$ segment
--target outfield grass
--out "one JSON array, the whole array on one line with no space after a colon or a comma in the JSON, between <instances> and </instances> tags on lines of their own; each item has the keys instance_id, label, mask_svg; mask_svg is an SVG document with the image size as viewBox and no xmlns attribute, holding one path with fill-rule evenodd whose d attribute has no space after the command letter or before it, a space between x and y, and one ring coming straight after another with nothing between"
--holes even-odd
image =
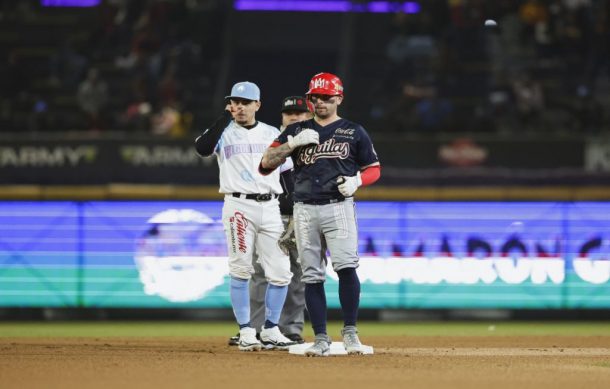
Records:
<instances>
[{"instance_id":1,"label":"outfield grass","mask_svg":"<svg viewBox=\"0 0 610 389\"><path fill-rule=\"evenodd\" d=\"M230 322L189 322L8 322L0 323L0 337L113 337L165 337L182 336L186 337L229 336L237 332L237 326ZM359 327L360 332L372 336L540 336L544 335L565 336L596 336L603 335L610 336L610 322L438 322L392 323L360 322ZM329 333L339 333L341 323L333 322L329 324ZM312 336L311 328L307 327L304 336Z\"/></svg>"}]
</instances>

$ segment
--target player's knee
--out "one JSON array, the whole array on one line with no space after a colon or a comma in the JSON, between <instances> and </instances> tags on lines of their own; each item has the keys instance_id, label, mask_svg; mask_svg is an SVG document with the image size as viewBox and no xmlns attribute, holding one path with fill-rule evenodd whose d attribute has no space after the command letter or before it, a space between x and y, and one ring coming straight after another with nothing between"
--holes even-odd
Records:
<instances>
[{"instance_id":1,"label":"player's knee","mask_svg":"<svg viewBox=\"0 0 610 389\"><path fill-rule=\"evenodd\" d=\"M338 270L337 271L339 278L344 278L353 277L355 274L356 276L356 269L353 267L345 267Z\"/></svg>"},{"instance_id":2,"label":"player's knee","mask_svg":"<svg viewBox=\"0 0 610 389\"><path fill-rule=\"evenodd\" d=\"M346 267L348 268L343 268L337 271L338 277L339 277L339 281L343 284L355 284L359 283L359 279L355 268L351 267Z\"/></svg>"},{"instance_id":3,"label":"player's knee","mask_svg":"<svg viewBox=\"0 0 610 389\"><path fill-rule=\"evenodd\" d=\"M277 286L280 287L287 286L291 283L288 281L288 282L277 280L270 280L268 279L267 281L269 285Z\"/></svg>"},{"instance_id":4,"label":"player's knee","mask_svg":"<svg viewBox=\"0 0 610 389\"><path fill-rule=\"evenodd\" d=\"M248 280L252 277L251 276L249 273L239 272L229 272L230 277L232 278Z\"/></svg>"},{"instance_id":5,"label":"player's knee","mask_svg":"<svg viewBox=\"0 0 610 389\"><path fill-rule=\"evenodd\" d=\"M251 267L229 265L229 275L233 278L239 279L248 280L251 278L251 274L253 273L253 268Z\"/></svg>"},{"instance_id":6,"label":"player's knee","mask_svg":"<svg viewBox=\"0 0 610 389\"><path fill-rule=\"evenodd\" d=\"M326 279L325 274L317 272L304 272L301 281L306 284L315 283L322 283L326 281Z\"/></svg>"},{"instance_id":7,"label":"player's knee","mask_svg":"<svg viewBox=\"0 0 610 389\"><path fill-rule=\"evenodd\" d=\"M289 272L288 273L273 275L269 277L268 275L267 280L267 282L272 285L277 286L285 286L290 284L292 278L292 274L293 273Z\"/></svg>"},{"instance_id":8,"label":"player's knee","mask_svg":"<svg viewBox=\"0 0 610 389\"><path fill-rule=\"evenodd\" d=\"M342 262L337 261L336 263L333 263L333 270L338 274L344 270L346 270L346 272L350 272L351 271L346 269L353 269L355 272L355 269L359 267L358 258L355 258L355 260Z\"/></svg>"},{"instance_id":9,"label":"player's knee","mask_svg":"<svg viewBox=\"0 0 610 389\"><path fill-rule=\"evenodd\" d=\"M265 275L268 283L275 286L284 286L289 285L292 279L293 273L288 270L282 271L272 271Z\"/></svg>"},{"instance_id":10,"label":"player's knee","mask_svg":"<svg viewBox=\"0 0 610 389\"><path fill-rule=\"evenodd\" d=\"M236 289L245 289L249 288L248 279L244 279L231 276L230 280L230 284L231 288Z\"/></svg>"}]
</instances>

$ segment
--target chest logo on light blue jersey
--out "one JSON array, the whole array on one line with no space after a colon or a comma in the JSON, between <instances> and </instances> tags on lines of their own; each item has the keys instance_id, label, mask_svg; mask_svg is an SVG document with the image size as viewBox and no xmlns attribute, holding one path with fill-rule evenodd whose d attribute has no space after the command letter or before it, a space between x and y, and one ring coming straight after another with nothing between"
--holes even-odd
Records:
<instances>
[{"instance_id":1,"label":"chest logo on light blue jersey","mask_svg":"<svg viewBox=\"0 0 610 389\"><path fill-rule=\"evenodd\" d=\"M301 148L298 157L298 162L302 164L314 164L318 159L325 158L335 158L346 159L349 155L350 147L348 142L336 142L335 138L330 138L323 143L318 145Z\"/></svg>"},{"instance_id":2,"label":"chest logo on light blue jersey","mask_svg":"<svg viewBox=\"0 0 610 389\"><path fill-rule=\"evenodd\" d=\"M267 149L268 145L264 144L249 144L236 144L228 145L224 147L224 155L226 159L230 159L232 156L240 154L262 154Z\"/></svg>"}]
</instances>

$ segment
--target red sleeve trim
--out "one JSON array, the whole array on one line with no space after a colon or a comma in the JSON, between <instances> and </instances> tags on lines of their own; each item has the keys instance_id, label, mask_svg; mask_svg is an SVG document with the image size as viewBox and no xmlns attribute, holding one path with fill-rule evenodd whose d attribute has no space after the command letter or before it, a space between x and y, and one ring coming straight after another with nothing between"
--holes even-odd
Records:
<instances>
[{"instance_id":1,"label":"red sleeve trim","mask_svg":"<svg viewBox=\"0 0 610 389\"><path fill-rule=\"evenodd\" d=\"M261 162L259 164L258 170L260 174L265 176L268 175L274 171L276 169L272 169L264 168L262 165L262 159ZM269 147L273 147L274 148L280 146L281 144L278 140L274 140L270 145Z\"/></svg>"},{"instance_id":2,"label":"red sleeve trim","mask_svg":"<svg viewBox=\"0 0 610 389\"><path fill-rule=\"evenodd\" d=\"M379 165L373 165L375 166L370 166L361 171L361 176L362 186L366 186L372 184L377 181L380 177L381 173L380 174L381 166Z\"/></svg>"}]
</instances>

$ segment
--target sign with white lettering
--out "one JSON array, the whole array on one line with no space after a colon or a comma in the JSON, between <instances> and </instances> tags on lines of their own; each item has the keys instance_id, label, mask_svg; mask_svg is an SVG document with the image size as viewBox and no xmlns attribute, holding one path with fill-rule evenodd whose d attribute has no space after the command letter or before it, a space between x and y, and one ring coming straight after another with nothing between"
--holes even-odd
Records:
<instances>
[{"instance_id":1,"label":"sign with white lettering","mask_svg":"<svg viewBox=\"0 0 610 389\"><path fill-rule=\"evenodd\" d=\"M0 167L4 173L0 177L0 184L85 185L96 185L114 183L186 184L195 185L212 184L217 182L218 173L214 157L202 158L195 152L193 142L183 141L153 140L144 142L122 142L100 139L84 142L68 140L64 141L44 141L0 142Z\"/></svg>"},{"instance_id":2,"label":"sign with white lettering","mask_svg":"<svg viewBox=\"0 0 610 389\"><path fill-rule=\"evenodd\" d=\"M610 202L358 202L360 266L357 271L362 285L361 306L367 308L610 308ZM0 202L0 266L0 306L117 307L230 307L226 238L221 220L222 202L115 201L111 202L14 202ZM327 290L336 290L338 279L330 264L327 269ZM340 307L336 292L327 295L330 308ZM248 222L237 214L233 221L238 225ZM242 245L239 236L235 236L228 244Z\"/></svg>"},{"instance_id":3,"label":"sign with white lettering","mask_svg":"<svg viewBox=\"0 0 610 389\"><path fill-rule=\"evenodd\" d=\"M422 139L404 141L390 137L377 137L374 143L384 169L380 184L393 185L439 185L502 184L567 185L587 183L601 185L610 183L610 143L592 141L585 146L585 140L497 140L469 138L460 138L444 140ZM164 139L120 140L99 138L82 141L69 139L43 140L0 140L0 184L27 185L31 184L54 185L103 185L111 183L213 185L218 184L218 171L215 157L202 158L196 154L193 139L170 140ZM336 129L336 143L325 143L298 156L302 163L310 163L320 158L337 157L342 158L346 155L345 142L354 136L351 128ZM264 150L268 145L257 144L222 150L227 158L240 153Z\"/></svg>"}]
</instances>

